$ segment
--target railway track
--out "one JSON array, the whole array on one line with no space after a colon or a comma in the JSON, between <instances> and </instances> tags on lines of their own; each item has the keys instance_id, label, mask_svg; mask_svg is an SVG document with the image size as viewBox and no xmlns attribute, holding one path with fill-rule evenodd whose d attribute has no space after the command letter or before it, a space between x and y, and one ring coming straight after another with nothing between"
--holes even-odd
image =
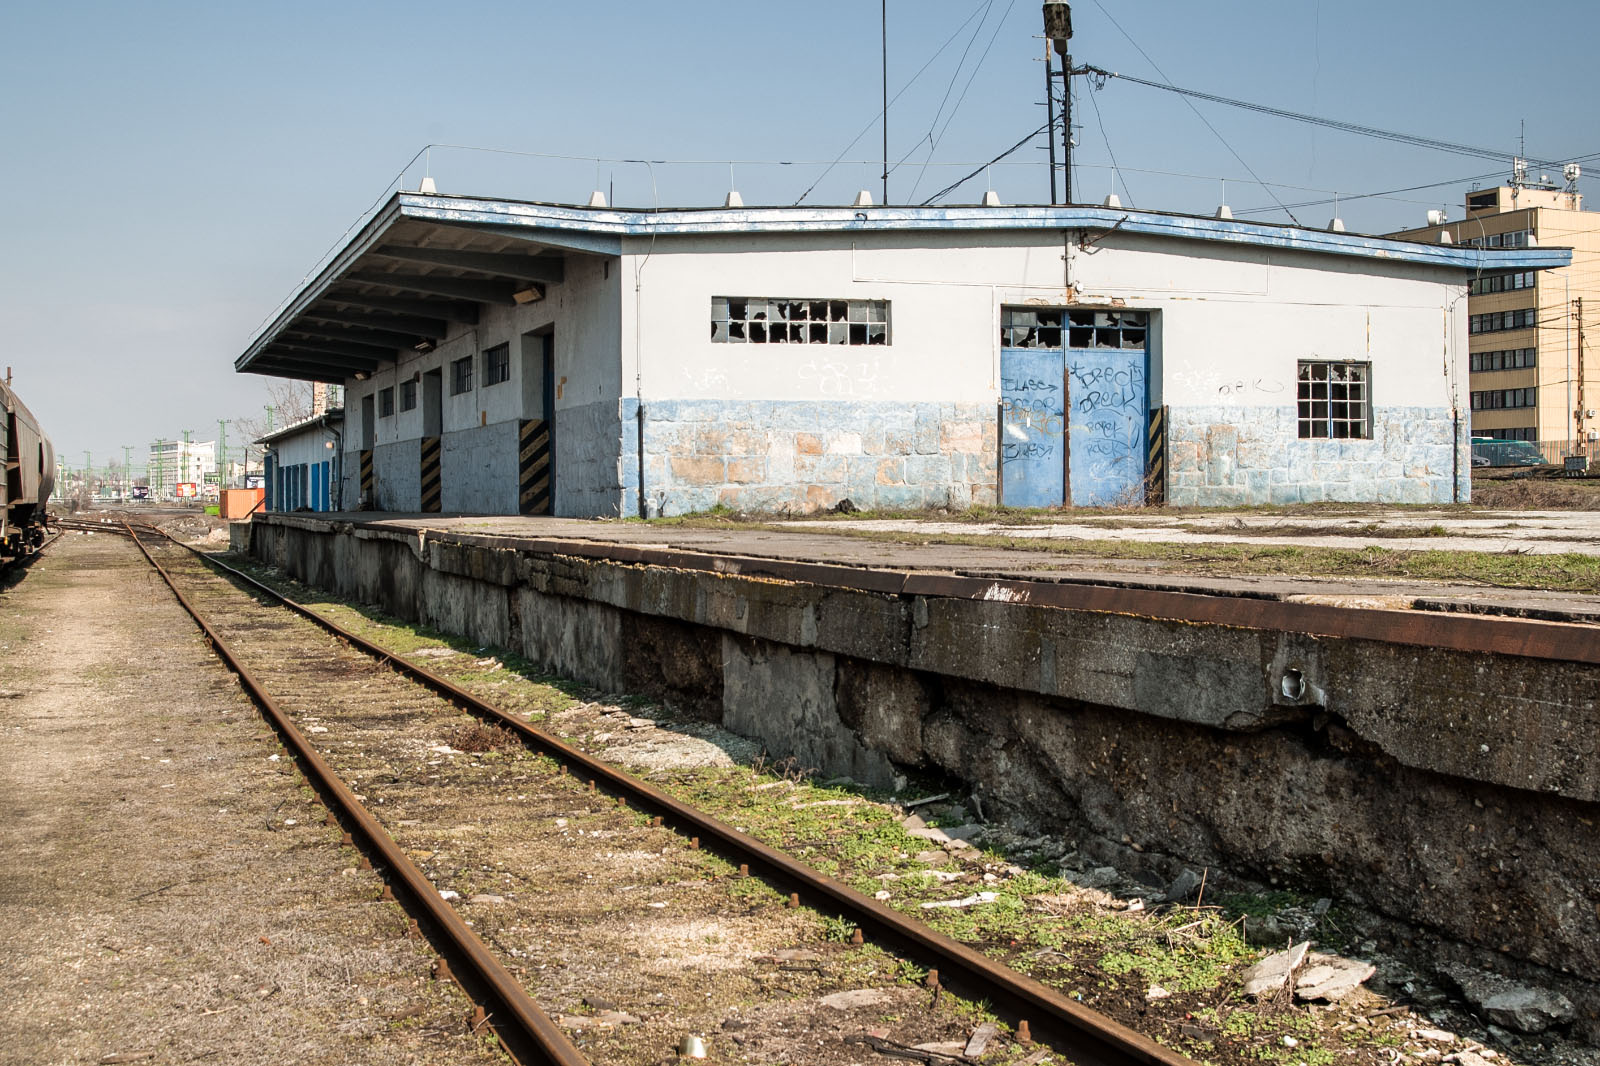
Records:
<instances>
[{"instance_id":1,"label":"railway track","mask_svg":"<svg viewBox=\"0 0 1600 1066\"><path fill-rule=\"evenodd\" d=\"M391 888L443 956L447 972L481 1005L479 1018L520 1062L590 1062L580 1042L606 1062L636 1060L640 1044L660 1052L670 1031L707 1026L705 1004L683 1002L643 1018L598 1006L632 992L629 1002L672 1001L684 995L741 1002L864 984L860 963L842 944L832 955L778 946L804 935L802 904L854 927L868 943L925 968L931 992L893 1002L927 1031L967 1024L938 1012L943 987L987 1003L1021 1041L1040 1041L1073 1062L1103 1066L1192 1066L1192 1061L948 938L469 693L443 677L368 642L202 553L151 531L125 526L124 531L157 569L279 733L331 813L385 872ZM816 966L777 966L755 980L714 973L715 981L670 981L644 944L668 944L698 922L769 952L772 959L797 958ZM468 757L440 739L464 734L462 711L488 723L490 743L505 749ZM527 982L571 1003L581 994L599 1014L553 1021L527 994ZM913 1053L885 1037L860 1037L885 1054L941 1062L936 1053ZM504 854L519 861L475 869L472 856ZM630 954L646 974L630 978L615 957ZM572 982L610 983L594 994ZM564 1029L595 1034L575 1042ZM885 1003L867 996L875 1018ZM835 1034L844 1017L823 1027Z\"/></svg>"}]
</instances>

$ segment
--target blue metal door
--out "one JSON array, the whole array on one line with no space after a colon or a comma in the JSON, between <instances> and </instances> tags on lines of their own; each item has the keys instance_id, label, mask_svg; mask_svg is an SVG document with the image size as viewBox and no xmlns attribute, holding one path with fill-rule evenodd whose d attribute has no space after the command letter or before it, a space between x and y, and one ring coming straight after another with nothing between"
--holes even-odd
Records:
<instances>
[{"instance_id":1,"label":"blue metal door","mask_svg":"<svg viewBox=\"0 0 1600 1066\"><path fill-rule=\"evenodd\" d=\"M1065 367L1063 350L1042 348L1001 348L1002 453L1002 505L1017 507L1058 507L1064 500Z\"/></svg>"},{"instance_id":2,"label":"blue metal door","mask_svg":"<svg viewBox=\"0 0 1600 1066\"><path fill-rule=\"evenodd\" d=\"M1069 425L1071 503L1075 506L1140 505L1145 502L1146 431L1148 412L1147 355L1141 334L1138 348L1068 349L1066 356L1070 411Z\"/></svg>"}]
</instances>

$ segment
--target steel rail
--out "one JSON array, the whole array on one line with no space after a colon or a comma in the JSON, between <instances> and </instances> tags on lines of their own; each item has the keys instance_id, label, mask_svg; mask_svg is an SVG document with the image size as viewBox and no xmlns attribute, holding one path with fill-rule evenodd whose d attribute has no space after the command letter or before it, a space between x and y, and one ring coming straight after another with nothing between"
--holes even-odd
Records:
<instances>
[{"instance_id":1,"label":"steel rail","mask_svg":"<svg viewBox=\"0 0 1600 1066\"><path fill-rule=\"evenodd\" d=\"M1045 1040L1080 1066L1198 1066L1194 1061L954 940L947 937L640 780L487 703L442 676L398 656L313 611L254 578L171 536L167 538L209 565L263 593L342 640L472 712L518 733L530 746L574 768L599 787L642 810L660 816L669 827L709 845L775 885L796 893L812 907L848 918L878 943L899 950L938 971L938 982L982 998L1015 1024L1026 1022L1032 1038Z\"/></svg>"},{"instance_id":2,"label":"steel rail","mask_svg":"<svg viewBox=\"0 0 1600 1066\"><path fill-rule=\"evenodd\" d=\"M131 525L124 523L127 534L163 580L277 731L285 738L308 779L356 829L400 883L413 902L446 938L448 947L469 970L472 987L455 975L466 991L493 1005L486 1018L516 1059L556 1066L589 1066L588 1060L577 1050L475 933L441 896L424 873L416 866L304 736L257 679L182 592L164 567L155 559Z\"/></svg>"}]
</instances>

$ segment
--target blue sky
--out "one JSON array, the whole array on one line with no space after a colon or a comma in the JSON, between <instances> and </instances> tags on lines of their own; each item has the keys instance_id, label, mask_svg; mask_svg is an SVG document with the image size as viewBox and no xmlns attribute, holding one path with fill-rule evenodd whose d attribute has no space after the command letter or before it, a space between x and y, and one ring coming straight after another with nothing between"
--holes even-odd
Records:
<instances>
[{"instance_id":1,"label":"blue sky","mask_svg":"<svg viewBox=\"0 0 1600 1066\"><path fill-rule=\"evenodd\" d=\"M741 2L479 3L89 3L7 4L0 18L0 97L6 185L0 316L16 387L72 465L143 452L156 437L214 438L218 419L258 416L267 396L262 379L233 373L232 362L265 318L428 143L577 157L575 161L435 147L403 172L412 189L427 169L442 191L582 202L598 183L624 204L718 204L732 181L750 204L791 203L820 177L807 202L837 203L879 185L880 3L815 0L803 5ZM1599 4L1552 0L1521 23L1504 4L1306 0L1204 4L1171 0L1088 0L1074 4L1074 60L1154 81L1454 142L1515 152L1524 119L1529 156L1558 160L1600 153ZM1378 232L1420 223L1429 206L1459 210L1466 182L1374 200L1357 194L1492 174L1502 165L1198 103L1214 134L1179 96L1114 79L1097 91L1078 79L1078 200L1098 200L1112 190L1141 208L1211 213L1222 198L1257 220L1288 221L1273 202L1331 201L1294 209L1301 223L1325 226L1335 207L1351 229ZM1037 0L888 0L890 94L918 75L889 111L890 199L923 198L1044 123ZM975 202L989 182L1008 203L1047 199L1044 153L1029 146L950 196L949 202ZM688 160L647 167L613 159Z\"/></svg>"}]
</instances>

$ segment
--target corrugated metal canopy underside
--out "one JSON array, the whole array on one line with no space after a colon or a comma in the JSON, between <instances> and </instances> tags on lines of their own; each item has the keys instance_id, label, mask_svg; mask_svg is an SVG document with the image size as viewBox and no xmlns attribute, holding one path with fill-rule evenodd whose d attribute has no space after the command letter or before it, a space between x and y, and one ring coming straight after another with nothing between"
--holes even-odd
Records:
<instances>
[{"instance_id":1,"label":"corrugated metal canopy underside","mask_svg":"<svg viewBox=\"0 0 1600 1066\"><path fill-rule=\"evenodd\" d=\"M424 349L446 337L454 324L477 324L481 307L542 298L548 285L561 283L569 254L619 255L629 238L860 232L1008 232L1031 230L1119 232L1202 241L1242 244L1432 266L1480 274L1559 267L1571 262L1567 249L1487 250L1224 219L1087 206L766 208L636 211L430 194L398 193L318 275L302 288L234 364L239 371L334 383L373 372L407 350Z\"/></svg>"}]
</instances>

